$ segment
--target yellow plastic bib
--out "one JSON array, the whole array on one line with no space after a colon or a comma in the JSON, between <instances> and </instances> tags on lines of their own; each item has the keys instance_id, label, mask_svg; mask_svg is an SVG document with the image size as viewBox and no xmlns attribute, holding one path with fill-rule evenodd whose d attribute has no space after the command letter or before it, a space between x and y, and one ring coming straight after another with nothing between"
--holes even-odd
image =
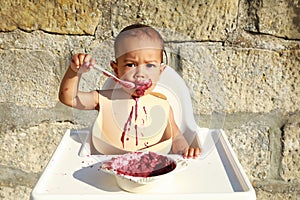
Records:
<instances>
[{"instance_id":1,"label":"yellow plastic bib","mask_svg":"<svg viewBox=\"0 0 300 200\"><path fill-rule=\"evenodd\" d=\"M167 153L171 150L172 140L171 136L166 139L167 140L161 141L168 122L170 106L165 98L160 94L148 94L139 98L133 99L134 98L116 99L112 100L100 94L99 95L99 101L100 107L98 116L94 124L92 132L92 141L95 148L98 152L105 154L121 154L133 151L142 150L153 151L163 153Z\"/></svg>"}]
</instances>

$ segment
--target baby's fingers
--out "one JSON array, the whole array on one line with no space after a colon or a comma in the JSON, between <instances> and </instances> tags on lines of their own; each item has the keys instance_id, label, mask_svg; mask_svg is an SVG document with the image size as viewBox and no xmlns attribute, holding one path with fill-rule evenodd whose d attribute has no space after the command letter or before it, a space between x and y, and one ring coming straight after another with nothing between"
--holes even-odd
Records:
<instances>
[{"instance_id":1,"label":"baby's fingers","mask_svg":"<svg viewBox=\"0 0 300 200\"><path fill-rule=\"evenodd\" d=\"M199 156L201 153L201 149L197 147L198 148L194 148L194 153L193 157L195 158L199 157Z\"/></svg>"},{"instance_id":2,"label":"baby's fingers","mask_svg":"<svg viewBox=\"0 0 300 200\"><path fill-rule=\"evenodd\" d=\"M201 149L199 148L190 148L184 152L183 155L184 158L196 158L200 155L201 151Z\"/></svg>"},{"instance_id":3,"label":"baby's fingers","mask_svg":"<svg viewBox=\"0 0 300 200\"><path fill-rule=\"evenodd\" d=\"M93 67L95 63L95 60L88 54L75 54L72 58L71 67L75 72L82 73L89 71L91 67Z\"/></svg>"},{"instance_id":4,"label":"baby's fingers","mask_svg":"<svg viewBox=\"0 0 300 200\"><path fill-rule=\"evenodd\" d=\"M87 54L80 54L82 53L78 54L79 65L81 66L84 62L87 62L90 56Z\"/></svg>"},{"instance_id":5,"label":"baby's fingers","mask_svg":"<svg viewBox=\"0 0 300 200\"><path fill-rule=\"evenodd\" d=\"M95 60L93 59L91 55L87 54L84 54L84 56L82 62L83 63L95 64Z\"/></svg>"}]
</instances>

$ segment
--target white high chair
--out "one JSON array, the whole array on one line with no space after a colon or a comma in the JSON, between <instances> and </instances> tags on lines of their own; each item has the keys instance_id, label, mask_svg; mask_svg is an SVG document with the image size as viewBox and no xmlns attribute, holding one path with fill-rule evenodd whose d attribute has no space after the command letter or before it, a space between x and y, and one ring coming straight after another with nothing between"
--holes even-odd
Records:
<instances>
[{"instance_id":1,"label":"white high chair","mask_svg":"<svg viewBox=\"0 0 300 200\"><path fill-rule=\"evenodd\" d=\"M99 171L99 162L106 160L112 157L111 155L94 155L90 144L91 136L91 130L87 129L83 130L68 130L64 136L58 147L33 190L31 194L31 199L35 200L66 199L79 200L108 199L149 199L202 199L211 200L220 199L224 200L245 199L249 200L256 199L255 192L230 145L223 130L214 130L198 127L194 119L192 105L189 91L182 78L171 67L167 67L163 73L154 91L163 93L167 98L173 110L176 123L190 144L199 145L203 151L201 155L197 160L189 159L188 169L177 174L174 178L172 186L144 194L136 194L125 192L118 187L113 176L108 175ZM103 88L110 88L114 87L114 82L110 79L104 84Z\"/></svg>"}]
</instances>

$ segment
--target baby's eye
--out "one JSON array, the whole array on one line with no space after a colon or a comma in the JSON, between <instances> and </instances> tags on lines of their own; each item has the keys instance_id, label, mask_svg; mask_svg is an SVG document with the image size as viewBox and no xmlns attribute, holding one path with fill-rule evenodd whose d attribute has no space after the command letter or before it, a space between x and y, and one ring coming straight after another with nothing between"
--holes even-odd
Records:
<instances>
[{"instance_id":1,"label":"baby's eye","mask_svg":"<svg viewBox=\"0 0 300 200\"><path fill-rule=\"evenodd\" d=\"M129 67L135 67L135 64L133 63L127 63L126 66Z\"/></svg>"},{"instance_id":2,"label":"baby's eye","mask_svg":"<svg viewBox=\"0 0 300 200\"><path fill-rule=\"evenodd\" d=\"M154 64L149 64L151 63L145 65L147 66L145 67L149 68L156 67L156 65Z\"/></svg>"}]
</instances>

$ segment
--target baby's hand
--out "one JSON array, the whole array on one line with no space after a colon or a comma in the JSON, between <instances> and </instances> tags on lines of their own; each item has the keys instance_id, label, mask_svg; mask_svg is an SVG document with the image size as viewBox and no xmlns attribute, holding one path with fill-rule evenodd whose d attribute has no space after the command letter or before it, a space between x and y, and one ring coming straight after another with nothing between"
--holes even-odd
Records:
<instances>
[{"instance_id":1,"label":"baby's hand","mask_svg":"<svg viewBox=\"0 0 300 200\"><path fill-rule=\"evenodd\" d=\"M74 72L79 73L81 74L90 70L95 64L95 60L88 54L80 54L82 53L73 55L72 60L70 64L70 67Z\"/></svg>"},{"instance_id":2,"label":"baby's hand","mask_svg":"<svg viewBox=\"0 0 300 200\"><path fill-rule=\"evenodd\" d=\"M191 147L187 149L183 152L183 157L186 158L196 158L200 155L201 151L201 149L199 147L195 148L191 148Z\"/></svg>"}]
</instances>

